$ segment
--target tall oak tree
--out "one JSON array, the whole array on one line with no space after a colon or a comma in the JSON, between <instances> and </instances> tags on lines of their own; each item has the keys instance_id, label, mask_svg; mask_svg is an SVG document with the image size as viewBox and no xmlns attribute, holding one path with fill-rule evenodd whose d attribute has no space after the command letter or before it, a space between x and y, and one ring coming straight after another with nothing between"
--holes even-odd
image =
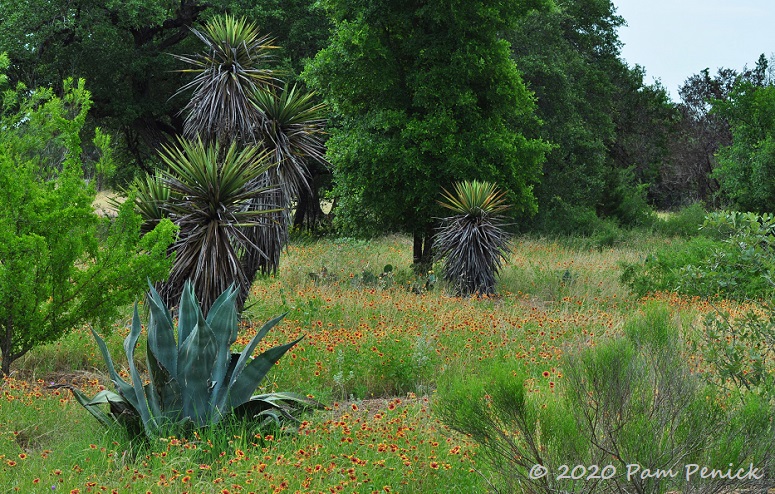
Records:
<instances>
[{"instance_id":1,"label":"tall oak tree","mask_svg":"<svg viewBox=\"0 0 775 494\"><path fill-rule=\"evenodd\" d=\"M329 45L307 66L305 77L324 97L338 118L328 143L329 160L333 164L338 224L349 232L404 231L413 234L415 265L430 263L434 220L442 214L437 202L443 186L449 188L454 181L473 179L492 181L506 190L516 212L531 213L537 208L532 188L537 181L547 145L537 138L534 96L525 86L510 53L510 44L501 36L529 11L546 6L542 0L435 0L422 2L409 0L325 0L321 2L336 27Z\"/></svg>"}]
</instances>

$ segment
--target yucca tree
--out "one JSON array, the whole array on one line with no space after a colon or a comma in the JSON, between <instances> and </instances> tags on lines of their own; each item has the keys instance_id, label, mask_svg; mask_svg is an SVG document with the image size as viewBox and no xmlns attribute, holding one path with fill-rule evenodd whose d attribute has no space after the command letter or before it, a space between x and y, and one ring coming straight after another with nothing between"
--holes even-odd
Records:
<instances>
[{"instance_id":1,"label":"yucca tree","mask_svg":"<svg viewBox=\"0 0 775 494\"><path fill-rule=\"evenodd\" d=\"M272 160L275 165L269 172L272 182L278 183L286 199L294 199L303 193L309 192L309 175L307 164L311 159L320 162L325 161L325 150L322 142L325 120L324 112L325 106L314 101L314 94L301 91L295 86L281 90L269 87L256 91L253 95L253 102L263 117L261 132L264 147L272 153Z\"/></svg>"},{"instance_id":2,"label":"yucca tree","mask_svg":"<svg viewBox=\"0 0 775 494\"><path fill-rule=\"evenodd\" d=\"M443 188L441 205L456 214L442 219L442 224L437 233L434 243L437 259L443 260L443 278L450 284L457 295L464 296L475 294L495 294L496 276L507 256L510 236L503 228L502 215L508 208L504 192L499 190L494 183L475 181L463 181L455 184L453 194Z\"/></svg>"},{"instance_id":3,"label":"yucca tree","mask_svg":"<svg viewBox=\"0 0 775 494\"><path fill-rule=\"evenodd\" d=\"M197 74L193 80L182 88L178 93L194 89L193 97L185 109L185 135L190 138L199 136L206 141L216 139L222 142L238 142L242 145L256 144L269 151L273 165L261 179L264 187L279 186L274 194L255 198L250 205L251 210L286 208L302 194L311 195L308 160L325 161L321 136L323 127L322 106L314 103L313 96L294 88L279 90L273 72L266 65L271 59L272 44L268 37L259 35L256 24L226 15L212 20L194 32L205 45L205 52L199 55L176 57L194 67L183 71ZM280 253L287 240L288 213L274 214L270 228L252 228L244 232L256 247L246 258L245 270L250 273L276 271Z\"/></svg>"},{"instance_id":4,"label":"yucca tree","mask_svg":"<svg viewBox=\"0 0 775 494\"><path fill-rule=\"evenodd\" d=\"M254 94L254 104L263 117L261 132L263 139L262 145L271 155L273 165L264 178L267 184L278 184L278 188L271 197L256 198L253 205L258 209L279 205L284 208L282 213L277 214L271 227L267 229L253 229L251 237L269 257L255 254L249 258L248 270L260 271L265 274L276 270L279 263L279 254L287 240L287 230L290 223L289 210L292 202L299 202L300 196L313 196L310 184L311 179L307 165L309 160L325 163L325 150L322 143L324 123L323 111L324 105L314 103L314 94L302 92L295 86L281 90L275 88L259 89Z\"/></svg>"},{"instance_id":5,"label":"yucca tree","mask_svg":"<svg viewBox=\"0 0 775 494\"><path fill-rule=\"evenodd\" d=\"M165 207L170 197L170 189L164 182L159 174L147 175L144 178L136 177L129 188L132 190L124 190L124 196L129 197L133 195L135 198L135 210L139 213L143 220L141 227L141 233L145 234L153 230L158 223L165 218L169 217Z\"/></svg>"},{"instance_id":6,"label":"yucca tree","mask_svg":"<svg viewBox=\"0 0 775 494\"><path fill-rule=\"evenodd\" d=\"M237 307L241 310L253 279L244 271L244 259L248 252L255 252L258 248L245 233L246 229L266 225L278 209L257 210L249 206L253 199L272 192L272 188L258 185L270 165L267 152L255 146L240 148L234 142L225 149L216 142L207 145L201 140L179 139L177 146L165 147L162 157L168 169L160 174L159 181L168 189L167 198L159 210L179 227L178 239L173 248L176 257L168 280L160 292L167 303L179 300L185 283L190 280L197 288L197 295L205 314L219 295L233 283L238 287Z\"/></svg>"},{"instance_id":7,"label":"yucca tree","mask_svg":"<svg viewBox=\"0 0 775 494\"><path fill-rule=\"evenodd\" d=\"M203 52L195 55L173 55L192 67L180 72L196 74L194 78L175 94L183 93L193 90L191 98L183 111L185 115L184 135L192 139L198 137L207 142L217 140L223 143L239 140L253 142L262 118L252 101L252 96L257 89L271 86L276 82L273 71L266 65L274 58L272 53L276 48L269 37L260 35L257 25L242 18L238 19L227 14L212 19L199 30L191 30L205 45Z\"/></svg>"}]
</instances>

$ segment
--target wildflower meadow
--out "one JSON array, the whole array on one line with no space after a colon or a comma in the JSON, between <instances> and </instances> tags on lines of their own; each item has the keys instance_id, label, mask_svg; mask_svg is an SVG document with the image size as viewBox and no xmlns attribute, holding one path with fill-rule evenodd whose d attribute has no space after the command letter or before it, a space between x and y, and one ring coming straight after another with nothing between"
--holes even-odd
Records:
<instances>
[{"instance_id":1,"label":"wildflower meadow","mask_svg":"<svg viewBox=\"0 0 775 494\"><path fill-rule=\"evenodd\" d=\"M560 360L568 347L595 347L601 340L621 332L626 319L654 300L669 307L679 327L690 331L710 308L709 303L668 293L637 299L619 280L621 262L637 262L656 246L679 240L643 236L640 241L602 248L589 241L557 241L533 238L517 238L499 280L499 294L491 297L452 297L431 273L415 274L410 268L409 237L394 236L368 241L345 239L292 242L277 275L260 278L253 286L236 344L245 345L263 321L285 312L285 318L261 344L266 347L304 336L271 370L259 391L283 390L306 394L325 405L325 409L307 414L297 426L278 429L253 429L236 423L198 431L194 437L168 437L140 444L116 429L100 427L64 388L52 388L52 384L75 384L90 395L112 386L88 328L73 331L58 342L32 350L3 382L0 409L0 482L5 492L383 492L484 492L492 486L493 466L483 459L482 446L463 434L452 431L435 413L439 381L467 380L493 366L504 365L525 376L525 388L535 400L551 402L561 393L566 372ZM114 357L121 355L121 341L128 331L130 308L106 339ZM126 361L115 360L122 376L128 376ZM142 365L144 348L139 347L138 365ZM695 354L685 358L702 366Z\"/></svg>"}]
</instances>

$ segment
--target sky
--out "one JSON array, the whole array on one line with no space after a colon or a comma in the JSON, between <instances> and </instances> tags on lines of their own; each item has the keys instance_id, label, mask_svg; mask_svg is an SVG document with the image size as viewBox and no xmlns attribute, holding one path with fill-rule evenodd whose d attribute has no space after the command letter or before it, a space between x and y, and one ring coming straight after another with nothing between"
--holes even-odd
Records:
<instances>
[{"instance_id":1,"label":"sky","mask_svg":"<svg viewBox=\"0 0 775 494\"><path fill-rule=\"evenodd\" d=\"M673 101L679 101L678 89L687 78L709 67L712 76L720 67L742 70L745 65L752 69L762 52L769 60L775 53L775 0L613 0L617 13L625 19L628 25L619 29L619 38L623 45L621 55L631 67L636 64L646 68L645 83L652 83L658 78L670 94Z\"/></svg>"}]
</instances>

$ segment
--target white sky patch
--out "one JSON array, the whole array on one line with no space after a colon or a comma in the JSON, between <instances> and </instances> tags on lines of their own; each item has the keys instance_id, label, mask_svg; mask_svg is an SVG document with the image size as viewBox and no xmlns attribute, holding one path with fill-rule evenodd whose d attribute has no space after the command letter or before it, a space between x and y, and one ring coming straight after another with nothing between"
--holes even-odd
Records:
<instances>
[{"instance_id":1,"label":"white sky patch","mask_svg":"<svg viewBox=\"0 0 775 494\"><path fill-rule=\"evenodd\" d=\"M678 88L689 77L708 67L713 75L721 67L742 70L746 64L751 69L762 52L769 59L775 51L775 0L613 0L618 14L625 18L627 26L619 29L619 38L623 43L622 56L631 66L637 64L646 68L646 83L659 79L669 92L674 101L678 101Z\"/></svg>"}]
</instances>

